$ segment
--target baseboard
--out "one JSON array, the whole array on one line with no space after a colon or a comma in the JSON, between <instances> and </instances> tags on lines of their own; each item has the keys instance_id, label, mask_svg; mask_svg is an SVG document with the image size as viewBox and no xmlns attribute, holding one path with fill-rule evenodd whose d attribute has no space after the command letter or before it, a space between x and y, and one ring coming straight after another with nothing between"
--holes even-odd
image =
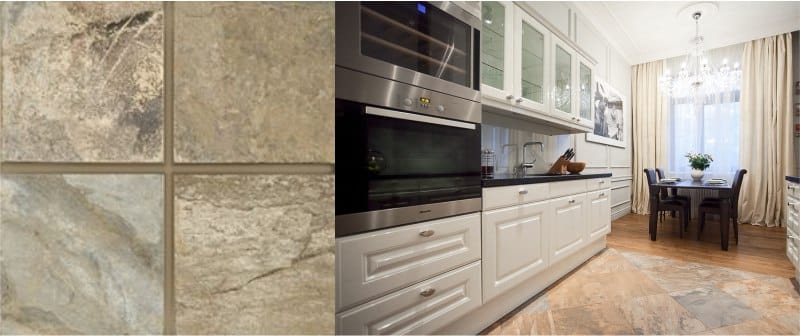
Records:
<instances>
[{"instance_id":1,"label":"baseboard","mask_svg":"<svg viewBox=\"0 0 800 336\"><path fill-rule=\"evenodd\" d=\"M612 221L617 220L632 212L632 207L628 201L628 206L623 207L616 211L611 214L611 219Z\"/></svg>"},{"instance_id":2,"label":"baseboard","mask_svg":"<svg viewBox=\"0 0 800 336\"><path fill-rule=\"evenodd\" d=\"M606 244L605 235L603 238L593 241L580 250L551 266L540 274L495 298L488 302L484 302L482 306L436 332L438 334L455 334L464 335L469 334L474 335L482 331L498 320L518 307L579 266L587 260L605 248Z\"/></svg>"}]
</instances>

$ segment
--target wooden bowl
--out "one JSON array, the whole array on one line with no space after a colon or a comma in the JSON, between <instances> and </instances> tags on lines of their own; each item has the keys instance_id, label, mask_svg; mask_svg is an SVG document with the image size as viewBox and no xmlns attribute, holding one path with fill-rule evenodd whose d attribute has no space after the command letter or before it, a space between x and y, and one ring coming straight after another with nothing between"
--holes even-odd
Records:
<instances>
[{"instance_id":1,"label":"wooden bowl","mask_svg":"<svg viewBox=\"0 0 800 336\"><path fill-rule=\"evenodd\" d=\"M569 162L567 165L567 171L568 171L573 174L578 174L584 170L586 165L586 163L582 162Z\"/></svg>"}]
</instances>

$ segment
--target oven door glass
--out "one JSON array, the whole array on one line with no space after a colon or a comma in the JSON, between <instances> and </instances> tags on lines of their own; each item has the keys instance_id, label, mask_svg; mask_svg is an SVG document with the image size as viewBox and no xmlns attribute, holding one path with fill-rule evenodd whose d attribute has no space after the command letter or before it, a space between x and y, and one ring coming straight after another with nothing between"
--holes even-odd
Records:
<instances>
[{"instance_id":1,"label":"oven door glass","mask_svg":"<svg viewBox=\"0 0 800 336\"><path fill-rule=\"evenodd\" d=\"M468 87L472 87L471 78L471 27L465 23L436 7L424 2L362 2L360 6L361 28L360 26L361 53L367 56Z\"/></svg>"},{"instance_id":2,"label":"oven door glass","mask_svg":"<svg viewBox=\"0 0 800 336\"><path fill-rule=\"evenodd\" d=\"M480 163L480 125L367 106L355 103L336 100L336 215L346 214L475 198L481 197Z\"/></svg>"}]
</instances>

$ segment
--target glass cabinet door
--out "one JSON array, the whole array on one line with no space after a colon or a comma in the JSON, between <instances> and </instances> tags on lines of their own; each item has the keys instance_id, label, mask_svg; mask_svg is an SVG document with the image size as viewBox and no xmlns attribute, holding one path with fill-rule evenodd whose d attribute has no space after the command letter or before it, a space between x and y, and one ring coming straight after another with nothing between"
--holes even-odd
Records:
<instances>
[{"instance_id":1,"label":"glass cabinet door","mask_svg":"<svg viewBox=\"0 0 800 336\"><path fill-rule=\"evenodd\" d=\"M516 66L519 70L515 79L515 83L517 87L515 94L519 97L516 102L523 106L546 113L547 94L546 87L546 73L545 58L549 58L549 36L546 29L525 12L518 11L518 17L515 22L516 26L515 32L519 32L515 45Z\"/></svg>"},{"instance_id":2,"label":"glass cabinet door","mask_svg":"<svg viewBox=\"0 0 800 336\"><path fill-rule=\"evenodd\" d=\"M481 52L481 80L482 86L481 90L483 94L493 96L499 99L505 99L511 90L511 71L510 52L511 46L509 42L511 30L510 22L513 4L493 1L481 1L482 11L482 22L480 54Z\"/></svg>"},{"instance_id":3,"label":"glass cabinet door","mask_svg":"<svg viewBox=\"0 0 800 336\"><path fill-rule=\"evenodd\" d=\"M573 62L573 55L571 50L563 44L557 41L554 45L554 73L553 75L554 85L552 90L553 94L553 107L555 112L561 112L555 114L572 119L572 86L573 74L572 70Z\"/></svg>"},{"instance_id":4,"label":"glass cabinet door","mask_svg":"<svg viewBox=\"0 0 800 336\"><path fill-rule=\"evenodd\" d=\"M581 60L578 62L579 66L578 72L579 98L579 114L580 122L588 126L592 126L592 122L593 114L592 116L593 82L592 69L585 61Z\"/></svg>"}]
</instances>

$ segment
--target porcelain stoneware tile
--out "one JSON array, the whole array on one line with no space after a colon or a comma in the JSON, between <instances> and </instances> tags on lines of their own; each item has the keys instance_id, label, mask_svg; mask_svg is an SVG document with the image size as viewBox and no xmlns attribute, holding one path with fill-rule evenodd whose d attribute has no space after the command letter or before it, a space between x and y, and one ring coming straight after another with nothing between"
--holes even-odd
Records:
<instances>
[{"instance_id":1,"label":"porcelain stoneware tile","mask_svg":"<svg viewBox=\"0 0 800 336\"><path fill-rule=\"evenodd\" d=\"M651 268L642 269L642 272L646 274L659 285L669 292L685 290L714 285L726 282L758 277L761 275L727 268L715 267L701 264L676 261L670 264Z\"/></svg>"},{"instance_id":2,"label":"porcelain stoneware tile","mask_svg":"<svg viewBox=\"0 0 800 336\"><path fill-rule=\"evenodd\" d=\"M155 334L163 331L163 177L158 175L88 175L3 175L0 184L0 285L0 334Z\"/></svg>"},{"instance_id":3,"label":"porcelain stoneware tile","mask_svg":"<svg viewBox=\"0 0 800 336\"><path fill-rule=\"evenodd\" d=\"M719 286L722 290L766 316L783 315L781 314L794 313L800 320L800 297L794 293L786 291L786 289L775 286L761 279L749 279L745 280L724 283Z\"/></svg>"},{"instance_id":4,"label":"porcelain stoneware tile","mask_svg":"<svg viewBox=\"0 0 800 336\"><path fill-rule=\"evenodd\" d=\"M175 10L175 155L178 162L274 162L333 163L334 157L334 3L294 2L251 3L176 3Z\"/></svg>"},{"instance_id":5,"label":"porcelain stoneware tile","mask_svg":"<svg viewBox=\"0 0 800 336\"><path fill-rule=\"evenodd\" d=\"M760 319L762 315L734 297L717 288L711 287L706 288L700 288L670 293L671 296L685 308L700 320L702 321L705 326L711 329L740 323L749 320Z\"/></svg>"},{"instance_id":6,"label":"porcelain stoneware tile","mask_svg":"<svg viewBox=\"0 0 800 336\"><path fill-rule=\"evenodd\" d=\"M617 307L612 304L601 303L553 311L553 319L555 322L556 334L563 335L596 335L600 334L609 335L624 335L633 334L633 330L630 324L625 318Z\"/></svg>"},{"instance_id":7,"label":"porcelain stoneware tile","mask_svg":"<svg viewBox=\"0 0 800 336\"><path fill-rule=\"evenodd\" d=\"M0 5L0 23L2 27L2 118L2 159L8 161L60 162L123 161L162 161L163 105L163 11L161 3L111 2L107 3L55 2L7 2Z\"/></svg>"},{"instance_id":8,"label":"porcelain stoneware tile","mask_svg":"<svg viewBox=\"0 0 800 336\"><path fill-rule=\"evenodd\" d=\"M591 304L607 302L615 303L634 297L665 293L663 289L659 287L651 280L639 271L626 271L600 274L592 274L576 272L566 278L561 282L548 291L548 301L550 308L554 310Z\"/></svg>"},{"instance_id":9,"label":"porcelain stoneware tile","mask_svg":"<svg viewBox=\"0 0 800 336\"><path fill-rule=\"evenodd\" d=\"M653 295L633 298L624 303L619 306L623 313L626 319L631 325L635 333L647 335L652 334L666 335L675 334L695 334L703 331L707 329L705 325L690 313L670 296L666 294Z\"/></svg>"},{"instance_id":10,"label":"porcelain stoneware tile","mask_svg":"<svg viewBox=\"0 0 800 336\"><path fill-rule=\"evenodd\" d=\"M334 244L333 177L308 175L213 175L205 176L177 175L175 183L175 276L177 311L177 332L185 334L297 334L301 333L328 334L334 332Z\"/></svg>"},{"instance_id":11,"label":"porcelain stoneware tile","mask_svg":"<svg viewBox=\"0 0 800 336\"><path fill-rule=\"evenodd\" d=\"M792 333L773 321L768 319L760 319L756 320L751 320L738 324L725 327L719 328L713 330L714 334L719 335L792 335Z\"/></svg>"}]
</instances>

